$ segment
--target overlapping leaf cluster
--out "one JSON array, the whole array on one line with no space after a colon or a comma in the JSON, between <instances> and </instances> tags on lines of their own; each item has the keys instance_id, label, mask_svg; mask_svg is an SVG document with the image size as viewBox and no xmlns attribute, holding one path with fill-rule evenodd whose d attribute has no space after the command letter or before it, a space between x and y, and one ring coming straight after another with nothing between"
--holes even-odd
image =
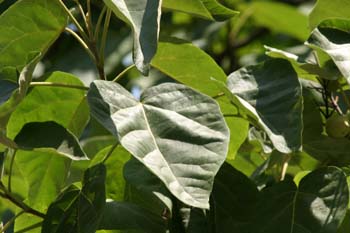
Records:
<instances>
[{"instance_id":1,"label":"overlapping leaf cluster","mask_svg":"<svg viewBox=\"0 0 350 233\"><path fill-rule=\"evenodd\" d=\"M241 14L215 0L112 0L96 1L26 0L8 2L0 17L0 139L0 232L85 233L121 232L170 233L186 232L231 233L268 232L293 233L306 232L348 233L350 221L349 198L350 134L340 138L331 136L325 124L336 115L350 117L350 33L349 3L344 0L331 1L319 0L309 15L309 19L294 7L273 1L231 1ZM238 33L249 18L263 29L291 37L298 42L305 42L301 55L265 45L266 56L226 75L224 68L237 66L234 52L250 42L251 38L238 42L227 41L224 47L211 50L211 38L200 38L196 42L209 51L210 55L188 41L162 34L170 25L162 24L169 17L173 17L171 22L195 20L212 24L229 39L238 39ZM49 63L64 39L66 33L73 35L90 55L96 68L92 80L86 79L86 73L57 71L58 65ZM147 76L147 80L160 76L168 81L145 88L139 96L124 81L123 76L130 71ZM121 72L113 80L108 74L125 61L121 54L130 52L134 63ZM105 41L118 44L117 57L105 59ZM113 27L107 37L110 17L124 27L115 36ZM123 51L123 40L117 36L125 34L132 48ZM49 72L39 72L34 68L41 66ZM100 30L102 19L106 19L101 34ZM290 16L280 20L278 13ZM97 11L99 20L92 21ZM85 23L85 30L77 21ZM224 32L219 30L226 27L230 30ZM131 81L132 88L138 87Z\"/></svg>"}]
</instances>

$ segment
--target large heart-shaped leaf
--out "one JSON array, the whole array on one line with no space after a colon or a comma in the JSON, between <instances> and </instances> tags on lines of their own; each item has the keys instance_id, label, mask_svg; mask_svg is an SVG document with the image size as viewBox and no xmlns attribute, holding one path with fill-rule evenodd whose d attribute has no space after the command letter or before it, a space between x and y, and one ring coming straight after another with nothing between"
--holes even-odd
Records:
<instances>
[{"instance_id":1,"label":"large heart-shaped leaf","mask_svg":"<svg viewBox=\"0 0 350 233\"><path fill-rule=\"evenodd\" d=\"M325 0L317 0L317 2L315 6L309 16L309 24L311 29L313 29L317 27L320 23L326 19L333 18L337 18L350 19L350 2L347 0L331 0L333 1Z\"/></svg>"},{"instance_id":2,"label":"large heart-shaped leaf","mask_svg":"<svg viewBox=\"0 0 350 233\"><path fill-rule=\"evenodd\" d=\"M247 135L248 129L248 122L245 120L234 116L237 112L236 108L230 104L224 96L217 95L222 91L210 78L212 77L223 82L226 80L226 75L220 66L206 53L191 43L183 40L172 38L167 39L162 39L159 43L157 54L152 61L151 65L173 79L212 97L216 96L216 100L219 104L222 112L230 116L225 119L231 131L228 158L234 159L235 156L240 146L244 141Z\"/></svg>"},{"instance_id":3,"label":"large heart-shaped leaf","mask_svg":"<svg viewBox=\"0 0 350 233\"><path fill-rule=\"evenodd\" d=\"M159 33L161 10L161 0L104 0L105 4L118 16L119 16L124 20L132 27L134 35L134 48L133 52L134 60L136 66L144 75L148 75L149 69L149 65L152 59L156 52L157 48L157 44Z\"/></svg>"},{"instance_id":4,"label":"large heart-shaped leaf","mask_svg":"<svg viewBox=\"0 0 350 233\"><path fill-rule=\"evenodd\" d=\"M263 233L269 232L292 233L314 233L318 232L327 233L336 233L337 229L344 219L349 201L349 191L345 174L339 169L335 167L325 167L310 173L303 178L297 188L293 181L285 181L264 190L261 194L260 200L258 204L254 222L250 226L250 232Z\"/></svg>"},{"instance_id":5,"label":"large heart-shaped leaf","mask_svg":"<svg viewBox=\"0 0 350 233\"><path fill-rule=\"evenodd\" d=\"M223 91L238 108L241 116L251 121L254 125L259 127L266 132L276 149L283 153L289 153L301 150L302 136L302 99L301 86L298 80L298 77L290 63L280 59L273 59L260 64L246 67L239 70L231 74L228 78L227 85L227 89L223 88Z\"/></svg>"},{"instance_id":6,"label":"large heart-shaped leaf","mask_svg":"<svg viewBox=\"0 0 350 233\"><path fill-rule=\"evenodd\" d=\"M20 0L15 3L6 11L0 16L0 29L1 33L0 46L0 70L5 67L14 67L20 71L27 63L27 57L33 52L40 52L43 56L50 46L58 37L63 30L67 22L67 16L57 0ZM12 80L15 82L18 80Z\"/></svg>"},{"instance_id":7,"label":"large heart-shaped leaf","mask_svg":"<svg viewBox=\"0 0 350 233\"><path fill-rule=\"evenodd\" d=\"M48 210L42 226L42 233L59 233L63 232L82 233L80 232L89 233L95 233L101 221L105 205L105 186L106 170L104 164L98 164L86 170L84 176L82 190L73 185L69 186L57 199L56 201L51 204Z\"/></svg>"},{"instance_id":8,"label":"large heart-shaped leaf","mask_svg":"<svg viewBox=\"0 0 350 233\"><path fill-rule=\"evenodd\" d=\"M224 6L215 0L163 0L162 7L173 10L175 10L187 13L204 18L204 19L222 21L229 19L239 14L239 12L230 9Z\"/></svg>"},{"instance_id":9,"label":"large heart-shaped leaf","mask_svg":"<svg viewBox=\"0 0 350 233\"><path fill-rule=\"evenodd\" d=\"M119 138L122 145L133 155L161 179L174 196L186 204L201 208L209 208L209 198L214 177L226 157L229 139L229 132L219 108L214 100L183 85L171 83L162 84L148 89L141 95L141 101L138 101L120 85L112 82L102 81L94 81L88 93L88 99L93 116L103 125Z\"/></svg>"},{"instance_id":10,"label":"large heart-shaped leaf","mask_svg":"<svg viewBox=\"0 0 350 233\"><path fill-rule=\"evenodd\" d=\"M350 32L349 34L350 26L350 20L333 19L324 21L315 29L313 31L310 37L307 42L311 47L315 47L321 49L330 56L342 74L350 85Z\"/></svg>"},{"instance_id":11,"label":"large heart-shaped leaf","mask_svg":"<svg viewBox=\"0 0 350 233\"><path fill-rule=\"evenodd\" d=\"M72 159L75 160L83 160L88 159L86 155L83 151L79 144L78 139L68 130L62 126L54 122L33 122L25 125L17 136L14 140L19 148L23 150L28 150L42 152L54 152Z\"/></svg>"}]
</instances>

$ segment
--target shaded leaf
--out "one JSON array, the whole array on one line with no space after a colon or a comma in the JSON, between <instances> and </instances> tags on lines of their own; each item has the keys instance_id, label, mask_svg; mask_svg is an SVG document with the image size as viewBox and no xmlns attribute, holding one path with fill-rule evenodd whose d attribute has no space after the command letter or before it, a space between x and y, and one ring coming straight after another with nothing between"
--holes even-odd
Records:
<instances>
[{"instance_id":1,"label":"shaded leaf","mask_svg":"<svg viewBox=\"0 0 350 233\"><path fill-rule=\"evenodd\" d=\"M106 176L106 170L103 164L99 164L86 170L83 181L83 185L81 190L74 185L69 186L57 199L56 201L51 204L48 210L42 226L42 233L64 232L79 233L95 233L101 220L105 206L105 189L104 184Z\"/></svg>"},{"instance_id":2,"label":"shaded leaf","mask_svg":"<svg viewBox=\"0 0 350 233\"><path fill-rule=\"evenodd\" d=\"M313 47L320 49L330 56L338 68L341 73L346 79L350 85L350 39L349 41L350 35L349 31L350 29L350 20L341 20L335 19L333 20L327 20L321 23L317 28L313 30L311 35L307 42L307 44Z\"/></svg>"},{"instance_id":3,"label":"shaded leaf","mask_svg":"<svg viewBox=\"0 0 350 233\"><path fill-rule=\"evenodd\" d=\"M169 9L178 11L186 13L206 19L210 20L223 21L231 18L238 15L239 12L230 9L224 6L215 0L163 0L162 7Z\"/></svg>"},{"instance_id":4,"label":"shaded leaf","mask_svg":"<svg viewBox=\"0 0 350 233\"><path fill-rule=\"evenodd\" d=\"M164 212L171 214L173 207L173 205L170 192L166 188L166 187L157 176L151 173L142 163L135 159L132 159L126 163L124 169L124 176L127 183L125 194L125 201L131 202L140 206L146 209L155 214L160 216L164 214Z\"/></svg>"},{"instance_id":5,"label":"shaded leaf","mask_svg":"<svg viewBox=\"0 0 350 233\"><path fill-rule=\"evenodd\" d=\"M15 138L15 141L21 150L31 150L41 152L55 152L61 155L69 158L75 160L83 160L88 159L86 155L80 146L77 138L68 130L62 126L54 122L50 121L51 122L34 122L26 124Z\"/></svg>"},{"instance_id":6,"label":"shaded leaf","mask_svg":"<svg viewBox=\"0 0 350 233\"><path fill-rule=\"evenodd\" d=\"M120 143L141 162L163 181L172 194L185 203L192 206L203 208L209 208L208 202L214 176L225 159L228 147L229 132L216 102L208 97L180 84L166 83L148 89L141 95L141 102L137 101L133 96L117 83L102 81L94 81L88 93L88 99L93 116L103 125L119 138Z\"/></svg>"},{"instance_id":7,"label":"shaded leaf","mask_svg":"<svg viewBox=\"0 0 350 233\"><path fill-rule=\"evenodd\" d=\"M123 19L132 27L134 35L134 48L133 53L134 61L136 66L144 75L148 75L149 69L149 65L152 59L156 52L159 33L160 22L161 12L161 0L104 0L105 4L111 9L112 9L115 14Z\"/></svg>"},{"instance_id":8,"label":"shaded leaf","mask_svg":"<svg viewBox=\"0 0 350 233\"><path fill-rule=\"evenodd\" d=\"M230 75L227 82L227 90L223 86L223 90L233 104L238 107L240 116L248 120L253 124L266 132L276 149L283 153L289 153L301 150L302 122L302 103L301 86L298 80L298 77L290 63L280 59L273 59L260 64L239 69Z\"/></svg>"},{"instance_id":9,"label":"shaded leaf","mask_svg":"<svg viewBox=\"0 0 350 233\"><path fill-rule=\"evenodd\" d=\"M99 229L103 229L107 230L118 229L124 230L129 229L137 229L141 230L146 233L165 233L166 227L165 221L161 217L154 214L145 209L144 209L137 205L131 203L125 202L107 202L106 205L101 223L100 224Z\"/></svg>"},{"instance_id":10,"label":"shaded leaf","mask_svg":"<svg viewBox=\"0 0 350 233\"><path fill-rule=\"evenodd\" d=\"M245 232L243 230L249 225L252 217L256 209L259 193L254 183L250 179L227 163L225 163L220 169L217 176L215 178L214 186L212 196L212 208L211 210L215 223L216 232L226 233L237 232Z\"/></svg>"},{"instance_id":11,"label":"shaded leaf","mask_svg":"<svg viewBox=\"0 0 350 233\"><path fill-rule=\"evenodd\" d=\"M250 231L258 233L266 232L295 233L299 232L308 233L322 232L327 233L335 233L345 216L348 202L349 202L349 192L344 173L340 169L333 167L326 167L314 171L305 176L301 181L297 189L293 181L289 180L279 183L269 188L264 189L261 194L256 213L254 223L250 225Z\"/></svg>"},{"instance_id":12,"label":"shaded leaf","mask_svg":"<svg viewBox=\"0 0 350 233\"><path fill-rule=\"evenodd\" d=\"M104 163L106 167L106 179L105 183L106 189L106 198L115 200L116 201L121 201L124 199L125 185L125 181L123 175L123 168L126 162L130 159L130 155L124 148L119 145L113 150L108 159ZM91 162L90 167L103 161L105 157L111 150L112 146L108 146L100 151L96 154Z\"/></svg>"}]
</instances>

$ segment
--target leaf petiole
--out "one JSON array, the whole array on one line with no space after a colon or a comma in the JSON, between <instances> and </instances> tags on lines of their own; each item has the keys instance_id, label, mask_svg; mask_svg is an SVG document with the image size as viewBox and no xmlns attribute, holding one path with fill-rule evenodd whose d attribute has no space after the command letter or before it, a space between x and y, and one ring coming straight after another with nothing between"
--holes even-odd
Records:
<instances>
[{"instance_id":1,"label":"leaf petiole","mask_svg":"<svg viewBox=\"0 0 350 233\"><path fill-rule=\"evenodd\" d=\"M61 87L75 89L83 90L88 91L89 89L89 87L76 85L66 84L61 83L47 82L31 82L30 85L30 87L40 86L45 87Z\"/></svg>"},{"instance_id":2,"label":"leaf petiole","mask_svg":"<svg viewBox=\"0 0 350 233\"><path fill-rule=\"evenodd\" d=\"M116 82L121 78L130 70L135 67L135 64L133 64L131 65L126 68L116 76L113 80L113 82Z\"/></svg>"}]
</instances>

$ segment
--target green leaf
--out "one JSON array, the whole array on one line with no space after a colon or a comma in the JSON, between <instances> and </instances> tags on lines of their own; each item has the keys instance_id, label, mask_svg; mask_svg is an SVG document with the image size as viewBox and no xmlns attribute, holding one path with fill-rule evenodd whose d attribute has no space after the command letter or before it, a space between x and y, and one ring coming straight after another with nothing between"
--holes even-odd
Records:
<instances>
[{"instance_id":1,"label":"green leaf","mask_svg":"<svg viewBox=\"0 0 350 233\"><path fill-rule=\"evenodd\" d=\"M350 31L350 20L341 20L335 19L333 20L327 20L322 22L317 28L313 30L311 35L307 42L308 46L314 47L320 49L330 56L338 68L341 73L346 79L350 85L350 40L348 39L350 36L349 29Z\"/></svg>"},{"instance_id":2,"label":"green leaf","mask_svg":"<svg viewBox=\"0 0 350 233\"><path fill-rule=\"evenodd\" d=\"M126 230L127 229L138 229L143 231L141 232L158 233L165 233L166 227L166 223L161 217L156 215L141 207L132 203L124 202L107 202L106 206L101 223L100 224L99 229L111 230L116 229Z\"/></svg>"},{"instance_id":3,"label":"green leaf","mask_svg":"<svg viewBox=\"0 0 350 233\"><path fill-rule=\"evenodd\" d=\"M125 185L125 181L123 175L123 168L125 164L130 158L130 154L121 146L117 146L110 155L108 159L104 163L106 167L106 179L105 183L106 189L106 198L112 199L117 201L121 201L124 199ZM96 154L91 162L90 167L103 161L105 157L111 150L112 146L108 146L100 151Z\"/></svg>"},{"instance_id":4,"label":"green leaf","mask_svg":"<svg viewBox=\"0 0 350 233\"><path fill-rule=\"evenodd\" d=\"M320 23L326 19L333 18L337 18L350 19L350 2L346 0L331 0L333 1L325 0L318 0L315 6L309 16L309 24L311 29L313 29L317 27Z\"/></svg>"},{"instance_id":5,"label":"green leaf","mask_svg":"<svg viewBox=\"0 0 350 233\"><path fill-rule=\"evenodd\" d=\"M173 204L171 199L171 195L159 178L149 171L142 163L135 159L132 159L126 163L124 169L124 176L127 183L125 195L125 201L131 202L140 206L148 210L157 215L161 215L166 212L171 214L173 208Z\"/></svg>"},{"instance_id":6,"label":"green leaf","mask_svg":"<svg viewBox=\"0 0 350 233\"><path fill-rule=\"evenodd\" d=\"M230 137L230 143L228 157L234 159L238 149L245 139L248 131L248 122L232 115L237 113L236 108L231 105L224 96L217 96L222 91L211 79L211 77L224 82L226 79L226 75L219 65L206 53L191 43L183 40L172 38L164 39L159 42L158 51L151 64L155 68L177 81L197 90L207 95L214 97L218 102L223 113L232 116L225 118L226 122L229 127L231 132Z\"/></svg>"},{"instance_id":7,"label":"green leaf","mask_svg":"<svg viewBox=\"0 0 350 233\"><path fill-rule=\"evenodd\" d=\"M213 217L215 222L216 232L224 233L239 232L243 232L242 230L249 225L253 214L256 210L256 205L259 193L254 183L249 178L226 163L220 168L220 169L215 179L212 197L212 209Z\"/></svg>"},{"instance_id":8,"label":"green leaf","mask_svg":"<svg viewBox=\"0 0 350 233\"><path fill-rule=\"evenodd\" d=\"M322 67L321 67L315 62L309 60L305 60L301 58L294 54L267 46L264 46L267 51L266 52L267 55L274 58L281 58L286 60L290 62L293 66L296 72L298 73L299 77L307 77L307 75L315 75L321 78L329 80L335 80L342 76L341 75L339 71L333 62L330 60Z\"/></svg>"},{"instance_id":9,"label":"green leaf","mask_svg":"<svg viewBox=\"0 0 350 233\"><path fill-rule=\"evenodd\" d=\"M249 5L248 11L250 10L253 12L251 16L256 24L266 27L276 32L280 32L289 35L302 41L306 40L309 34L307 16L299 11L298 9L289 5L282 3L270 1L254 1Z\"/></svg>"},{"instance_id":10,"label":"green leaf","mask_svg":"<svg viewBox=\"0 0 350 233\"><path fill-rule=\"evenodd\" d=\"M159 33L161 10L161 1L159 0L104 0L105 4L118 16L118 15L128 23L132 27L134 35L134 46L133 55L135 64L139 71L143 73L144 75L148 75L149 69L149 65L152 59L156 52Z\"/></svg>"},{"instance_id":11,"label":"green leaf","mask_svg":"<svg viewBox=\"0 0 350 233\"><path fill-rule=\"evenodd\" d=\"M207 211L202 209L196 208L191 207L179 202L178 202L176 206L177 206L177 210L179 217L177 218L182 221L176 224L180 225L181 223L181 225L184 230L183 232L188 233L207 233L211 232L210 230L210 226L208 220ZM172 220L173 225L177 223L173 223L178 219L173 218L173 222Z\"/></svg>"},{"instance_id":12,"label":"green leaf","mask_svg":"<svg viewBox=\"0 0 350 233\"><path fill-rule=\"evenodd\" d=\"M30 214L24 213L26 214L23 214L17 218L16 219L14 228L14 232L37 233L40 233L41 231L41 227L42 219L36 216Z\"/></svg>"},{"instance_id":13,"label":"green leaf","mask_svg":"<svg viewBox=\"0 0 350 233\"><path fill-rule=\"evenodd\" d=\"M77 138L68 130L62 126L54 122L50 121L51 122L35 122L29 123L25 125L16 137L14 141L16 142L20 149L25 150L40 152L54 152L67 157L73 160L84 160L88 159L88 158L80 146Z\"/></svg>"},{"instance_id":14,"label":"green leaf","mask_svg":"<svg viewBox=\"0 0 350 233\"><path fill-rule=\"evenodd\" d=\"M102 81L94 81L88 93L88 99L92 114L97 120L119 138L120 143L134 156L162 180L173 195L186 204L201 208L209 208L209 198L214 177L220 166L224 161L227 153L229 140L229 132L216 102L208 97L180 84L166 83L148 89L141 95L141 102L137 101L133 96L117 83Z\"/></svg>"},{"instance_id":15,"label":"green leaf","mask_svg":"<svg viewBox=\"0 0 350 233\"><path fill-rule=\"evenodd\" d=\"M226 75L219 65L206 53L191 43L186 41L174 38L168 38L166 39L162 39L159 43L157 54L152 61L151 65L165 74L179 82L189 86L201 92L210 96L215 96L222 91L209 79L213 77L221 81L226 81Z\"/></svg>"},{"instance_id":16,"label":"green leaf","mask_svg":"<svg viewBox=\"0 0 350 233\"><path fill-rule=\"evenodd\" d=\"M58 233L65 232L78 233L82 232L87 233L95 233L100 223L105 207L105 186L104 186L106 175L106 170L104 164L99 164L86 170L83 181L83 185L81 190L73 185L69 186L57 199L56 201L51 204L48 210L42 226L42 233Z\"/></svg>"},{"instance_id":17,"label":"green leaf","mask_svg":"<svg viewBox=\"0 0 350 233\"><path fill-rule=\"evenodd\" d=\"M246 67L232 73L228 78L227 85L227 89L223 88L226 94L234 105L238 107L240 115L265 131L276 149L283 153L289 153L301 150L302 124L302 103L301 86L298 80L298 77L290 63L280 59L273 59L260 64Z\"/></svg>"},{"instance_id":18,"label":"green leaf","mask_svg":"<svg viewBox=\"0 0 350 233\"><path fill-rule=\"evenodd\" d=\"M36 54L31 54L34 56L28 58L27 64L22 70L19 76L18 81L18 89L15 90L12 94L10 98L4 104L0 105L0 131L1 133L5 132L6 127L8 123L9 119L19 104L25 97L27 93L29 86L30 83L32 79L32 75L34 71L35 67L39 60L39 56L36 52Z\"/></svg>"},{"instance_id":19,"label":"green leaf","mask_svg":"<svg viewBox=\"0 0 350 233\"><path fill-rule=\"evenodd\" d=\"M42 57L48 49L62 32L67 22L67 18L65 13L57 0L19 0L0 16L0 31L2 31L0 41L0 70L5 67L14 67L18 70L22 70L27 63L27 57L34 52L40 52Z\"/></svg>"},{"instance_id":20,"label":"green leaf","mask_svg":"<svg viewBox=\"0 0 350 233\"><path fill-rule=\"evenodd\" d=\"M290 180L285 181L263 190L261 194L253 224L250 225L250 232L262 233L263 232L295 232L312 233L316 232L331 233L335 233L345 217L347 207L349 200L349 190L346 181L345 174L339 169L335 167L325 167L308 174L302 179L298 187Z\"/></svg>"},{"instance_id":21,"label":"green leaf","mask_svg":"<svg viewBox=\"0 0 350 233\"><path fill-rule=\"evenodd\" d=\"M54 121L66 128L79 137L89 120L89 112L87 102L85 96L85 91L81 90L58 87L43 87L34 87L17 108L12 115L9 121L7 129L7 133L10 138L14 138L18 134L25 124L32 122L39 122ZM63 72L55 72L48 75L47 82L61 83L75 85L83 85L77 77Z\"/></svg>"},{"instance_id":22,"label":"green leaf","mask_svg":"<svg viewBox=\"0 0 350 233\"><path fill-rule=\"evenodd\" d=\"M70 160L53 152L37 152L17 150L15 159L16 165L23 177L23 181L28 185L27 203L32 207L40 211L45 212L52 201L54 201L60 191L64 186L66 177L69 170Z\"/></svg>"},{"instance_id":23,"label":"green leaf","mask_svg":"<svg viewBox=\"0 0 350 233\"><path fill-rule=\"evenodd\" d=\"M206 19L210 20L223 21L231 18L238 15L239 12L230 9L224 6L215 0L163 0L162 7L169 9L178 11L186 13Z\"/></svg>"}]
</instances>

